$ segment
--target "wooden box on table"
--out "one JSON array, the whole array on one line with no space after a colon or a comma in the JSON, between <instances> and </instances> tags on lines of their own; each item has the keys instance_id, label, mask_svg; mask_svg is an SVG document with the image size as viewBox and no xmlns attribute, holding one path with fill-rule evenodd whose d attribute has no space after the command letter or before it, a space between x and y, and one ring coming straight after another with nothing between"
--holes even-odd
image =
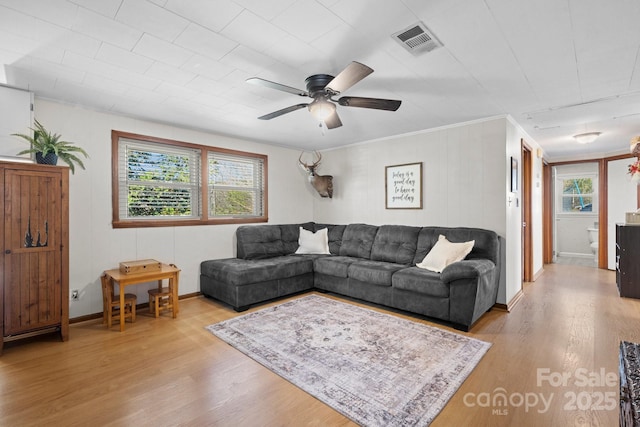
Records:
<instances>
[{"instance_id":1,"label":"wooden box on table","mask_svg":"<svg viewBox=\"0 0 640 427\"><path fill-rule=\"evenodd\" d=\"M124 274L131 274L147 272L153 272L161 270L161 264L159 261L152 259L146 259L142 260L126 261L120 263L120 271Z\"/></svg>"}]
</instances>

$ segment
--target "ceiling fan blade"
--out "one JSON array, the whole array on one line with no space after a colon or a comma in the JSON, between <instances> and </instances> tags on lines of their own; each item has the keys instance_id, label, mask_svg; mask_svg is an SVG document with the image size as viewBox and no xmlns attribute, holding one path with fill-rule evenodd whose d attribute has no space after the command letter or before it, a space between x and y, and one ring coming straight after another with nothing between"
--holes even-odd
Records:
<instances>
[{"instance_id":1,"label":"ceiling fan blade","mask_svg":"<svg viewBox=\"0 0 640 427\"><path fill-rule=\"evenodd\" d=\"M278 117L287 113L292 112L306 107L310 104L303 103L302 104L298 104L267 114L260 117L258 117L258 119L263 120L269 120Z\"/></svg>"},{"instance_id":2,"label":"ceiling fan blade","mask_svg":"<svg viewBox=\"0 0 640 427\"><path fill-rule=\"evenodd\" d=\"M354 97L350 97L341 97L338 101L339 105L343 106L364 108L385 110L392 111L396 111L400 106L402 101L398 100L381 99L377 98Z\"/></svg>"},{"instance_id":3,"label":"ceiling fan blade","mask_svg":"<svg viewBox=\"0 0 640 427\"><path fill-rule=\"evenodd\" d=\"M253 77L246 80L246 82L252 84L269 88L283 91L297 95L302 96L309 96L308 92L303 90L284 85L255 77Z\"/></svg>"},{"instance_id":4,"label":"ceiling fan blade","mask_svg":"<svg viewBox=\"0 0 640 427\"><path fill-rule=\"evenodd\" d=\"M332 115L331 115L323 121L328 129L333 129L342 126L342 123L336 111L334 111Z\"/></svg>"},{"instance_id":5,"label":"ceiling fan blade","mask_svg":"<svg viewBox=\"0 0 640 427\"><path fill-rule=\"evenodd\" d=\"M345 91L363 79L374 71L374 70L367 66L358 62L354 61L349 64L349 65L327 84L326 88L332 90L333 92L340 93Z\"/></svg>"}]
</instances>

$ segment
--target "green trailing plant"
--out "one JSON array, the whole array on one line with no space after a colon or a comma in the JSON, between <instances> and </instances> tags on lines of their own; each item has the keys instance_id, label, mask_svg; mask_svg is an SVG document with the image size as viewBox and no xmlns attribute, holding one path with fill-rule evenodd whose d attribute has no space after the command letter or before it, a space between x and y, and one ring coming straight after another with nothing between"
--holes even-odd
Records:
<instances>
[{"instance_id":1,"label":"green trailing plant","mask_svg":"<svg viewBox=\"0 0 640 427\"><path fill-rule=\"evenodd\" d=\"M75 166L76 164L85 170L84 164L78 155L82 154L85 158L89 157L86 151L80 147L74 145L70 142L61 140L61 135L50 132L37 120L35 120L35 128L30 128L33 132L33 136L17 133L12 135L23 139L30 144L30 148L19 152L18 155L33 153L38 154L44 157L51 153L54 154L68 165L72 173L75 173Z\"/></svg>"}]
</instances>

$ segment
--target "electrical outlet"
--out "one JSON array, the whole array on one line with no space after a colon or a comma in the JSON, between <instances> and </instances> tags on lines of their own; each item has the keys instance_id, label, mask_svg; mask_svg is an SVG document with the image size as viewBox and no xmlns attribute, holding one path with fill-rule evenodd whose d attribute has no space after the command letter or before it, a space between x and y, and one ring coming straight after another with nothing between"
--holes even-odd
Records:
<instances>
[{"instance_id":1,"label":"electrical outlet","mask_svg":"<svg viewBox=\"0 0 640 427\"><path fill-rule=\"evenodd\" d=\"M79 291L77 290L72 290L71 293L71 300L77 301L78 299L79 301Z\"/></svg>"}]
</instances>

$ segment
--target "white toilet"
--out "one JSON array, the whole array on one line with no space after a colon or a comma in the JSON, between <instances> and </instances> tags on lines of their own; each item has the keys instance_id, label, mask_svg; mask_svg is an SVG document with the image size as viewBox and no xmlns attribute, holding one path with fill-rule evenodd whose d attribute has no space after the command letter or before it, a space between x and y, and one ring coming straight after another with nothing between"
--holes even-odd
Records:
<instances>
[{"instance_id":1,"label":"white toilet","mask_svg":"<svg viewBox=\"0 0 640 427\"><path fill-rule=\"evenodd\" d=\"M587 228L590 247L592 252L594 256L594 261L597 262L598 260L598 241L599 229L597 228Z\"/></svg>"}]
</instances>

